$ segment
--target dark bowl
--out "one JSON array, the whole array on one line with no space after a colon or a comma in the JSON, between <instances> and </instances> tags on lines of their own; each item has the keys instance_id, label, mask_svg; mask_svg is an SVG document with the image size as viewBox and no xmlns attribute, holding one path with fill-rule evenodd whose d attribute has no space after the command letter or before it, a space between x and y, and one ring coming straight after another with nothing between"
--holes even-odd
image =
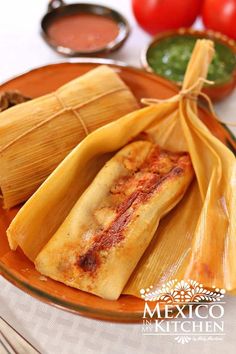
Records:
<instances>
[{"instance_id":1,"label":"dark bowl","mask_svg":"<svg viewBox=\"0 0 236 354\"><path fill-rule=\"evenodd\" d=\"M59 53L64 55L73 57L86 56L95 56L106 55L120 48L124 43L128 36L130 32L130 27L128 21L118 12L108 7L103 6L95 4L79 3L66 5L63 0L53 0L49 2L48 13L42 18L41 25L42 33L43 37L48 44L55 50ZM88 13L102 16L107 17L111 19L116 22L119 28L119 32L117 37L112 42L108 43L105 47L94 50L86 51L78 51L71 48L62 46L57 43L49 36L48 31L51 24L57 19L66 15L78 14L79 13Z\"/></svg>"},{"instance_id":2,"label":"dark bowl","mask_svg":"<svg viewBox=\"0 0 236 354\"><path fill-rule=\"evenodd\" d=\"M174 36L191 35L198 38L207 38L212 40L216 42L220 42L230 48L232 52L236 55L236 43L235 41L220 33L209 30L205 30L201 31L190 28L181 28L181 29L163 32L156 36L147 47L143 50L141 57L141 61L142 65L147 71L155 73L151 66L149 64L147 58L147 53L150 48L154 46L160 41L165 38ZM215 102L221 100L227 96L232 92L236 85L236 66L230 78L222 83L216 83L210 86L204 86L203 91L205 93ZM181 88L182 83L178 82L174 82Z\"/></svg>"}]
</instances>

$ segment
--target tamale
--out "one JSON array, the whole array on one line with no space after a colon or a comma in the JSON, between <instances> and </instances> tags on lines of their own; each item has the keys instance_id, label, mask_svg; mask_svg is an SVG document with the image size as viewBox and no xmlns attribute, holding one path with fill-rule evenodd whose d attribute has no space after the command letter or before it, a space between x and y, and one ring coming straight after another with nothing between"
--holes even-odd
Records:
<instances>
[{"instance_id":1,"label":"tamale","mask_svg":"<svg viewBox=\"0 0 236 354\"><path fill-rule=\"evenodd\" d=\"M35 261L36 269L43 274L73 287L93 293L107 299L113 300L118 298L131 274L151 240L156 230L160 219L167 213L180 201L193 177L193 171L189 155L184 153L175 153L160 149L148 141L136 141L121 149L100 171L92 183L84 192L62 225L37 257Z\"/></svg>"},{"instance_id":2,"label":"tamale","mask_svg":"<svg viewBox=\"0 0 236 354\"><path fill-rule=\"evenodd\" d=\"M88 134L99 127L128 113L138 108L137 102L130 90L113 70L107 66L101 66L68 83L52 93L8 109L0 114L0 194L3 198L3 208L9 208L28 199L55 168L76 145Z\"/></svg>"},{"instance_id":3,"label":"tamale","mask_svg":"<svg viewBox=\"0 0 236 354\"><path fill-rule=\"evenodd\" d=\"M129 143L141 133L145 131L148 139L162 148L173 151L188 151L197 177L180 203L162 220L150 245L141 258L124 289L123 293L139 296L140 289L151 286L159 286L171 279L193 279L210 288L214 286L231 291L236 290L236 220L235 216L236 202L236 160L232 152L216 138L198 116L197 97L200 93L207 73L208 66L214 53L213 42L206 40L197 40L186 74L182 91L177 95L163 102L153 100L150 106L131 113L96 130L87 137L67 156L18 213L8 229L8 239L13 250L18 245L33 262L67 218L78 200L111 155Z\"/></svg>"}]
</instances>

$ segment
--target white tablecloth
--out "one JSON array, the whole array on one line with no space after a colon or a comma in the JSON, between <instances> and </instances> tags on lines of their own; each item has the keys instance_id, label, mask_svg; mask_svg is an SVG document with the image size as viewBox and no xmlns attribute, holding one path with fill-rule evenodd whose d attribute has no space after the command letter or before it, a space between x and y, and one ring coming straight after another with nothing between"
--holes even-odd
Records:
<instances>
[{"instance_id":1,"label":"white tablecloth","mask_svg":"<svg viewBox=\"0 0 236 354\"><path fill-rule=\"evenodd\" d=\"M224 352L231 354L235 353L236 337L236 298L226 297L225 316L224 315L226 338L221 342L191 342L184 345L176 344L171 337L161 336L142 336L140 325L115 324L93 320L70 314L44 304L32 298L19 290L0 277L0 315L8 321L43 353L52 354L75 354L79 353L92 354L99 352L106 354L110 353L119 354L159 353L166 354L171 352L185 354L209 353L216 354ZM46 10L47 0L0 0L0 82L31 68L63 59L46 45L40 35L40 20ZM130 21L132 28L131 36L121 50L111 56L112 58L124 61L135 66L139 66L140 51L150 39L136 24L131 12L129 0L102 0L99 4L107 4L121 11ZM216 106L220 117L225 120L236 120L236 91L227 99Z\"/></svg>"}]
</instances>

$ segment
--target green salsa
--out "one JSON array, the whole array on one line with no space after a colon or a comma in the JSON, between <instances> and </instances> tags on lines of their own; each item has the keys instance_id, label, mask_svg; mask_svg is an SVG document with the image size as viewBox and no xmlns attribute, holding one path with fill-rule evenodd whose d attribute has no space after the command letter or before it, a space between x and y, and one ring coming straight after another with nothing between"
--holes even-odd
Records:
<instances>
[{"instance_id":1,"label":"green salsa","mask_svg":"<svg viewBox=\"0 0 236 354\"><path fill-rule=\"evenodd\" d=\"M147 55L147 60L152 69L158 74L176 82L182 82L193 49L197 38L190 35L186 35L180 36L176 35L171 37L166 38L160 41L155 45L149 48ZM212 62L210 65L207 78L217 83L227 82L230 78L233 71L236 66L236 56L230 48L220 42L215 42L215 54Z\"/></svg>"}]
</instances>

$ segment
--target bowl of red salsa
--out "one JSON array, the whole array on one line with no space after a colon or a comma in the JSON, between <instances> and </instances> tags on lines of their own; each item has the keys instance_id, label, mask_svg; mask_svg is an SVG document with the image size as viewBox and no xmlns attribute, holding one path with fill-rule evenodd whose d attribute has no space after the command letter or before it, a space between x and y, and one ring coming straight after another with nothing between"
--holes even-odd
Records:
<instances>
[{"instance_id":1,"label":"bowl of red salsa","mask_svg":"<svg viewBox=\"0 0 236 354\"><path fill-rule=\"evenodd\" d=\"M130 29L128 22L119 12L107 7L95 4L80 3L67 5L61 0L52 0L49 4L48 12L43 18L41 22L41 27L43 36L47 43L54 49L61 54L69 56L93 56L104 55L116 50L121 47L129 35Z\"/></svg>"}]
</instances>

